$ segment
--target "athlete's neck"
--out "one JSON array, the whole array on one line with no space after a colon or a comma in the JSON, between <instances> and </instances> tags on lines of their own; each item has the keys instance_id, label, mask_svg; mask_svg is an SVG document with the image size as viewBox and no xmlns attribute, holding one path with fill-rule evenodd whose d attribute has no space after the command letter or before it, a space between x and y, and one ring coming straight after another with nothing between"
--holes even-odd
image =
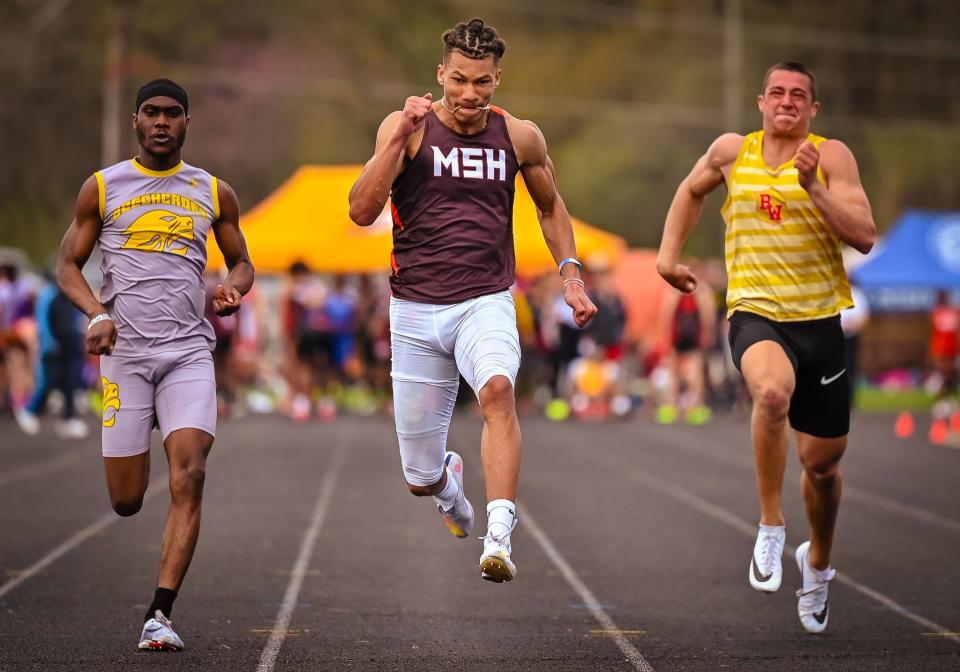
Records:
<instances>
[{"instance_id":1,"label":"athlete's neck","mask_svg":"<svg viewBox=\"0 0 960 672\"><path fill-rule=\"evenodd\" d=\"M433 104L433 110L439 120L446 126L457 133L464 135L471 135L479 133L486 127L490 112L489 110L484 110L473 119L468 120L461 118L458 107L454 109L457 111L451 112L442 104L442 101L438 101Z\"/></svg>"},{"instance_id":2,"label":"athlete's neck","mask_svg":"<svg viewBox=\"0 0 960 672\"><path fill-rule=\"evenodd\" d=\"M169 155L159 156L150 153L146 151L141 147L141 152L134 158L138 163L149 170L160 172L174 168L181 163L181 151L176 151Z\"/></svg>"},{"instance_id":3,"label":"athlete's neck","mask_svg":"<svg viewBox=\"0 0 960 672\"><path fill-rule=\"evenodd\" d=\"M783 134L765 129L763 134L762 153L764 162L769 166L774 167L779 166L793 158L800 146L805 140L808 134L807 129L802 129L802 133Z\"/></svg>"}]
</instances>

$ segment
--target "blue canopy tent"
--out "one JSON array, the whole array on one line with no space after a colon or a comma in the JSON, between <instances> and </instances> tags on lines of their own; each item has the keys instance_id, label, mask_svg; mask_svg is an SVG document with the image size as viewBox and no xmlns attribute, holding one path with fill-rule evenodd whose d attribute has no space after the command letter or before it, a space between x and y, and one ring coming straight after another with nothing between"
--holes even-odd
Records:
<instances>
[{"instance_id":1,"label":"blue canopy tent","mask_svg":"<svg viewBox=\"0 0 960 672\"><path fill-rule=\"evenodd\" d=\"M867 295L872 311L892 310L927 311L933 307L937 290L949 290L960 296L960 213L912 210L904 213L892 229L864 263L852 272L851 278Z\"/></svg>"}]
</instances>

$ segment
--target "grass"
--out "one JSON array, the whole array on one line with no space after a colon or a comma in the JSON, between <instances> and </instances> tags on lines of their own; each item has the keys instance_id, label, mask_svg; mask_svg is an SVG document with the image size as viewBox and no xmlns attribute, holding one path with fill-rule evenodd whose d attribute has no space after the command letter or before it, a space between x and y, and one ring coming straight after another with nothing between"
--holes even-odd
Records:
<instances>
[{"instance_id":1,"label":"grass","mask_svg":"<svg viewBox=\"0 0 960 672\"><path fill-rule=\"evenodd\" d=\"M871 412L922 411L929 411L934 403L931 396L921 388L914 388L899 390L887 390L877 387L863 386L856 389L855 406L859 410Z\"/></svg>"}]
</instances>

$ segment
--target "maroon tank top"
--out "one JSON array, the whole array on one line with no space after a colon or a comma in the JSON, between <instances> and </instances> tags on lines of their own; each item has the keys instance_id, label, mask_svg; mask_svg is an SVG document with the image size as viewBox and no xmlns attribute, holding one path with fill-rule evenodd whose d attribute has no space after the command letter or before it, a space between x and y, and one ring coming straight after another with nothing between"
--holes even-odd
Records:
<instances>
[{"instance_id":1,"label":"maroon tank top","mask_svg":"<svg viewBox=\"0 0 960 672\"><path fill-rule=\"evenodd\" d=\"M394 297L423 303L452 304L507 289L514 283L515 259L512 221L515 179L519 166L508 134L504 111L492 107L484 130L472 135L462 135L447 127L431 109L425 119L422 141L418 152L392 185L393 242L391 286Z\"/></svg>"}]
</instances>

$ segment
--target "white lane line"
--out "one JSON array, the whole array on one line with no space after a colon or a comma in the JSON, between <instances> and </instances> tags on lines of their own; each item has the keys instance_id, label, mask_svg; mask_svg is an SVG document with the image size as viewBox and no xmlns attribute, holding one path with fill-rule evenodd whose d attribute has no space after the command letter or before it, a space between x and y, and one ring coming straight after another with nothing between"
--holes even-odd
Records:
<instances>
[{"instance_id":1,"label":"white lane line","mask_svg":"<svg viewBox=\"0 0 960 672\"><path fill-rule=\"evenodd\" d=\"M72 452L35 464L26 465L0 473L0 488L1 488L11 483L43 475L50 472L77 462L86 457L85 453L79 452Z\"/></svg>"},{"instance_id":2,"label":"white lane line","mask_svg":"<svg viewBox=\"0 0 960 672\"><path fill-rule=\"evenodd\" d=\"M845 481L843 487L843 497L887 512L904 516L923 523L960 533L960 521L948 518L919 507L901 502L895 499L856 487ZM675 448L709 458L753 473L755 466L752 460L701 448L684 441L674 433L664 433L656 437L658 442L669 443Z\"/></svg>"},{"instance_id":3,"label":"white lane line","mask_svg":"<svg viewBox=\"0 0 960 672\"><path fill-rule=\"evenodd\" d=\"M636 648L627 638L619 627L606 612L600 603L567 562L525 506L518 505L518 513L523 525L535 539L541 548L571 587L580 597L587 608L602 628L602 633L611 639L638 672L653 672L653 669Z\"/></svg>"},{"instance_id":4,"label":"white lane line","mask_svg":"<svg viewBox=\"0 0 960 672\"><path fill-rule=\"evenodd\" d=\"M0 587L0 599L4 596L52 564L57 560L88 539L94 536L122 518L112 511L105 514L86 527L80 530L23 571ZM143 500L144 504L161 492L167 492L166 488L162 487L167 481L167 474L157 477L148 484L148 488Z\"/></svg>"},{"instance_id":5,"label":"white lane line","mask_svg":"<svg viewBox=\"0 0 960 672\"><path fill-rule=\"evenodd\" d=\"M602 461L641 484L679 501L742 532L751 538L756 537L757 526L740 518L735 514L702 498L688 490L638 468L631 466L600 453L594 453ZM835 579L902 616L960 645L960 637L946 628L908 609L890 597L865 585L841 572L837 572ZM796 548L786 544L785 548L791 555L795 553Z\"/></svg>"},{"instance_id":6,"label":"white lane line","mask_svg":"<svg viewBox=\"0 0 960 672\"><path fill-rule=\"evenodd\" d=\"M274 668L279 652L288 633L288 629L307 570L320 531L328 511L339 473L345 461L346 453L346 442L341 431L341 435L338 439L336 451L324 477L309 525L302 540L299 552L269 639L260 657L257 672L271 672Z\"/></svg>"}]
</instances>

